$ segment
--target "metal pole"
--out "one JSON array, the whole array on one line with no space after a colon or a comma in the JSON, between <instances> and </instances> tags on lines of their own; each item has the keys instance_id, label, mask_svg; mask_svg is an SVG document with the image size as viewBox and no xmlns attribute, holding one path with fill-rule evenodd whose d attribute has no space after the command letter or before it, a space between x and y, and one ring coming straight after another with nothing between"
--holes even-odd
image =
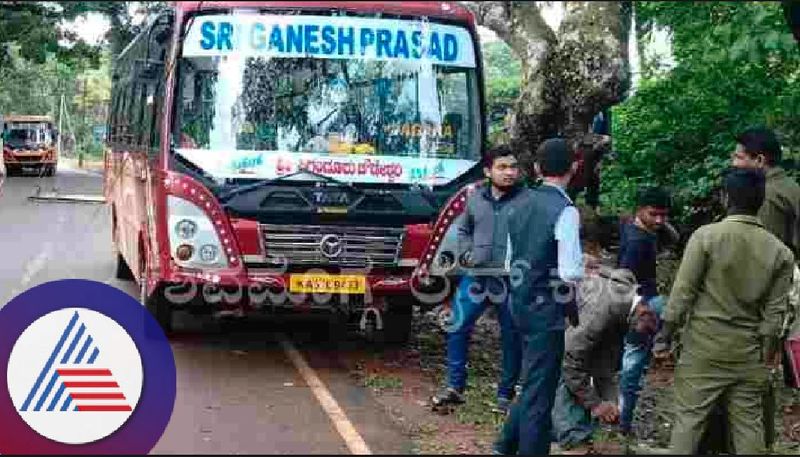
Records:
<instances>
[{"instance_id":1,"label":"metal pole","mask_svg":"<svg viewBox=\"0 0 800 457\"><path fill-rule=\"evenodd\" d=\"M86 127L86 98L87 92L88 78L84 77L83 92L82 96L83 100L82 105L83 105L82 114L82 123L84 130ZM78 164L79 168L83 168L83 156L84 154L82 146L80 150L79 149ZM84 138L84 146L85 144L85 136Z\"/></svg>"},{"instance_id":2,"label":"metal pole","mask_svg":"<svg viewBox=\"0 0 800 457\"><path fill-rule=\"evenodd\" d=\"M63 132L62 128L63 112L64 99L64 95L62 92L59 102L58 127L57 150L57 156L60 160L62 156L62 140Z\"/></svg>"}]
</instances>

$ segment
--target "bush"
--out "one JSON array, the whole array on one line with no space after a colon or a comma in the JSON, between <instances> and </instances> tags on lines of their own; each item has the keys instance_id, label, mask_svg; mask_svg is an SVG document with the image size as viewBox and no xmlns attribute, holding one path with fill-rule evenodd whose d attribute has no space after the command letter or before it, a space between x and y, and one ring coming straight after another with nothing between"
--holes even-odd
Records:
<instances>
[{"instance_id":1,"label":"bush","mask_svg":"<svg viewBox=\"0 0 800 457\"><path fill-rule=\"evenodd\" d=\"M785 23L779 3L733 2L636 2L637 16L644 21L645 28L657 23L670 27L677 66L668 74L643 81L635 95L613 109L612 133L617 160L604 167L602 181L602 202L610 210L631 209L638 184L657 184L672 188L676 203L675 214L680 221L686 221L706 207L713 190L719 183L720 171L728 166L735 143L734 137L740 130L755 124L768 125L780 134L790 163L800 149L800 52Z\"/></svg>"}]
</instances>

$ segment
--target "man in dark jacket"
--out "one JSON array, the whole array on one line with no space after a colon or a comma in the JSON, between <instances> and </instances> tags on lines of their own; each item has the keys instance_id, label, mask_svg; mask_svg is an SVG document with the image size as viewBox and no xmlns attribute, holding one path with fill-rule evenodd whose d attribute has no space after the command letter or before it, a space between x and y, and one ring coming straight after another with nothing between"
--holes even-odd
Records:
<instances>
[{"instance_id":1,"label":"man in dark jacket","mask_svg":"<svg viewBox=\"0 0 800 457\"><path fill-rule=\"evenodd\" d=\"M488 183L477 188L469 198L458 229L459 256L469 271L462 278L455 295L447 339L448 383L431 400L435 408L443 405L463 403L467 376L466 365L470 337L476 321L490 305L495 305L501 332L502 352L502 372L497 391L497 411L504 414L514 396L521 365L521 341L510 316L508 273L509 218L517 209L528 189L520 186L518 162L511 149L501 145L487 152L485 171Z\"/></svg>"},{"instance_id":2,"label":"man in dark jacket","mask_svg":"<svg viewBox=\"0 0 800 457\"><path fill-rule=\"evenodd\" d=\"M639 190L636 214L633 221L622 225L621 231L618 267L629 270L634 276L638 285L637 293L641 296L643 304L648 307L660 318L665 302L665 297L658 295L656 271L657 243L657 233L667 222L670 198L666 190L658 187L646 187ZM620 428L623 433L630 433L636 404L643 378L649 364L654 342L652 335L646 335L636 332L632 332L625 337L624 351L620 376L620 408L621 412Z\"/></svg>"},{"instance_id":3,"label":"man in dark jacket","mask_svg":"<svg viewBox=\"0 0 800 457\"><path fill-rule=\"evenodd\" d=\"M598 420L606 423L614 423L620 415L618 404L619 387L616 374L620 363L624 338L631 332L641 333L645 338L653 335L657 327L655 314L636 292L636 282L628 270L601 270L598 274L590 274L581 282L580 291L581 302L579 327L567 328L562 376L557 393L553 414L555 436L560 446L565 449L589 446Z\"/></svg>"},{"instance_id":4,"label":"man in dark jacket","mask_svg":"<svg viewBox=\"0 0 800 457\"><path fill-rule=\"evenodd\" d=\"M576 308L575 286L583 276L584 270L580 233L579 213L566 193L565 188L579 167L574 152L563 139L550 139L540 145L536 154L536 170L544 182L526 195L521 209L512 216L510 224L511 257L512 313L523 340L523 355L522 392L518 401L513 405L495 449L498 453L549 454L552 428L551 413L560 376L564 347L564 334L566 323L566 310Z\"/></svg>"}]
</instances>

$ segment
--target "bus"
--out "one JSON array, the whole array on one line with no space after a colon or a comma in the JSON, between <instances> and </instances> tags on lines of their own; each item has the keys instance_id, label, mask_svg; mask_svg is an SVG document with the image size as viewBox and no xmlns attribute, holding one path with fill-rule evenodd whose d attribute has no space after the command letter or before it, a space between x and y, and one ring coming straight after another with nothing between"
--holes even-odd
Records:
<instances>
[{"instance_id":1,"label":"bus","mask_svg":"<svg viewBox=\"0 0 800 457\"><path fill-rule=\"evenodd\" d=\"M21 173L24 167L39 169L39 174L45 176L53 176L57 170L58 156L56 144L57 134L52 117L44 115L21 115L9 114L0 117L0 124L2 128L3 144L3 158L8 176Z\"/></svg>"},{"instance_id":2,"label":"bus","mask_svg":"<svg viewBox=\"0 0 800 457\"><path fill-rule=\"evenodd\" d=\"M444 278L431 273L433 264L448 267L452 255L443 252L446 240L453 240L452 217L463 205L466 189L482 176L482 157L486 136L482 69L475 17L464 7L449 2L177 2L146 25L114 62L103 190L110 209L117 277L137 282L141 300L167 332L171 330L174 310L245 315L256 311L326 312L389 341L403 341L409 334L413 305L432 307L440 303Z\"/></svg>"}]
</instances>

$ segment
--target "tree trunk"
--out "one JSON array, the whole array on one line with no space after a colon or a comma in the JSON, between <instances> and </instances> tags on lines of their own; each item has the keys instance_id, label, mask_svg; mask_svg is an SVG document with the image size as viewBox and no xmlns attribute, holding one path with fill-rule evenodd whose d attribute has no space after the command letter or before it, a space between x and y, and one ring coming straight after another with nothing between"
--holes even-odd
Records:
<instances>
[{"instance_id":1,"label":"tree trunk","mask_svg":"<svg viewBox=\"0 0 800 457\"><path fill-rule=\"evenodd\" d=\"M588 175L593 171L597 153L605 142L590 133L591 120L599 112L620 101L628 87L627 36L630 23L630 2L566 2L564 16L557 32L553 31L543 19L539 6L533 2L463 2L475 13L478 23L491 29L508 44L521 61L523 75L519 98L510 121L510 142L520 153L520 160L528 173L532 174L533 154L540 143L547 138L560 136L568 140L573 147L583 152L586 160L584 165ZM585 177L579 177L577 184L581 188Z\"/></svg>"}]
</instances>

